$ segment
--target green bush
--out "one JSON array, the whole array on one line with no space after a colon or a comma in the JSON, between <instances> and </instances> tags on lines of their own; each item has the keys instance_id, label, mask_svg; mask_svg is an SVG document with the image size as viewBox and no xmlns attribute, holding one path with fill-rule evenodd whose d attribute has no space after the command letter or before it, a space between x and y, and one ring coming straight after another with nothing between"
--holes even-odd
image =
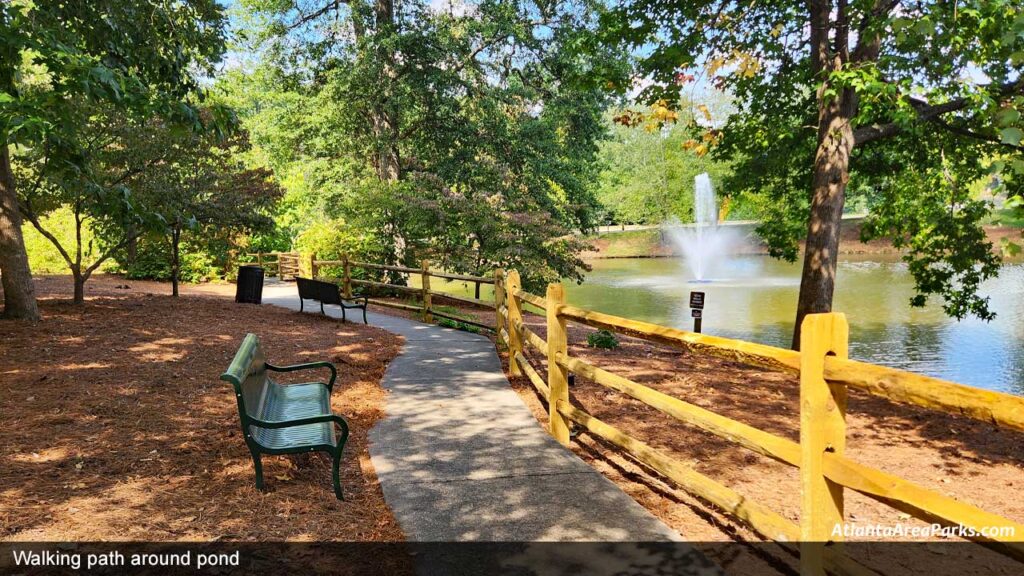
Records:
<instances>
[{"instance_id":1,"label":"green bush","mask_svg":"<svg viewBox=\"0 0 1024 576\"><path fill-rule=\"evenodd\" d=\"M615 335L609 331L604 329L588 334L587 339L588 346L595 348L614 349L619 346L619 342Z\"/></svg>"},{"instance_id":2,"label":"green bush","mask_svg":"<svg viewBox=\"0 0 1024 576\"><path fill-rule=\"evenodd\" d=\"M472 333L478 333L481 331L478 327L462 322L456 321L446 318L439 318L437 322L438 325L444 327L451 328Z\"/></svg>"},{"instance_id":3,"label":"green bush","mask_svg":"<svg viewBox=\"0 0 1024 576\"><path fill-rule=\"evenodd\" d=\"M139 240L135 261L125 267L124 272L128 279L169 281L171 277L171 266L170 249L166 241L159 238L144 238ZM196 283L205 282L221 277L223 271L217 264L215 258L205 251L198 249L184 242L181 247L179 281L186 283Z\"/></svg>"},{"instance_id":4,"label":"green bush","mask_svg":"<svg viewBox=\"0 0 1024 576\"><path fill-rule=\"evenodd\" d=\"M355 260L378 261L374 258L370 240L367 235L354 230L341 219L314 223L299 234L294 243L293 250L304 255L315 254L318 260L340 260L345 253ZM343 276L342 266L322 266L319 271L319 276L327 278L339 278ZM360 278L360 270L353 270L353 277Z\"/></svg>"}]
</instances>

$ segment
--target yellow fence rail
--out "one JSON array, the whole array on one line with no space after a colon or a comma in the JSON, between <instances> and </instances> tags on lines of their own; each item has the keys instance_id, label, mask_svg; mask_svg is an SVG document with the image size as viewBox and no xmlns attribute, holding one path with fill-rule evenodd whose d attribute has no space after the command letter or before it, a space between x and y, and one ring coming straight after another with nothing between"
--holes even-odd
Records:
<instances>
[{"instance_id":1,"label":"yellow fence rail","mask_svg":"<svg viewBox=\"0 0 1024 576\"><path fill-rule=\"evenodd\" d=\"M506 325L511 374L525 376L548 404L548 430L559 442L569 446L569 422L575 423L689 493L721 508L765 538L799 550L801 575L875 573L842 554L841 548L827 545L838 540L836 527L844 521L844 489L851 489L919 519L932 523L965 527L969 539L1024 562L1024 525L845 457L846 438L845 423L847 389L852 388L895 401L965 416L1011 429L1024 430L1024 398L970 387L934 378L847 359L848 327L844 314L811 314L803 321L800 352L747 342L699 334L579 308L567 304L561 284L549 285L545 298L523 291L517 270L505 273ZM662 344L799 374L800 384L800 442L794 442L663 393L569 355L566 326L570 321ZM801 512L798 524L571 404L567 384L570 371L629 396L669 416L800 470ZM523 320L523 305L534 306L546 316L546 339L531 331ZM546 374L529 363L530 351L546 361Z\"/></svg>"}]
</instances>

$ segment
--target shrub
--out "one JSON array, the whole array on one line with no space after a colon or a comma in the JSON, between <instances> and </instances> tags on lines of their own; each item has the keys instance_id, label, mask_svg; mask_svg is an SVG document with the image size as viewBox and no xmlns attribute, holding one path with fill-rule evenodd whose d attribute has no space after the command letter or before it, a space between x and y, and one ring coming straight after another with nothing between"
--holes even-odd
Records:
<instances>
[{"instance_id":1,"label":"shrub","mask_svg":"<svg viewBox=\"0 0 1024 576\"><path fill-rule=\"evenodd\" d=\"M439 318L437 322L439 326L451 328L472 333L478 333L481 331L478 327L461 322L451 320L447 318Z\"/></svg>"},{"instance_id":2,"label":"shrub","mask_svg":"<svg viewBox=\"0 0 1024 576\"><path fill-rule=\"evenodd\" d=\"M595 348L614 349L619 346L619 342L615 335L609 331L602 329L588 334L587 339L588 346Z\"/></svg>"},{"instance_id":3,"label":"shrub","mask_svg":"<svg viewBox=\"0 0 1024 576\"><path fill-rule=\"evenodd\" d=\"M314 223L299 234L294 243L293 250L308 256L311 253L316 254L317 260L339 260L345 253L354 260L378 261L374 256L369 237L365 234L356 231L341 219ZM326 278L340 278L343 274L342 266L324 266L320 268L319 275ZM353 277L360 278L362 270L353 270Z\"/></svg>"},{"instance_id":4,"label":"shrub","mask_svg":"<svg viewBox=\"0 0 1024 576\"><path fill-rule=\"evenodd\" d=\"M135 260L123 270L128 279L168 281L171 277L170 249L166 241L159 237L142 237L139 241ZM184 283L197 283L221 277L222 270L217 264L214 256L203 250L183 242L181 246L179 280Z\"/></svg>"}]
</instances>

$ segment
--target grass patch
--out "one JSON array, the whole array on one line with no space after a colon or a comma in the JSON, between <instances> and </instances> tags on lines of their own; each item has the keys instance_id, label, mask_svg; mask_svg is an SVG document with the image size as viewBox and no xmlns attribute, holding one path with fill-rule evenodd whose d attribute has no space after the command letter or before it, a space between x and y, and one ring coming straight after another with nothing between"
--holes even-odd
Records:
<instances>
[{"instance_id":1,"label":"grass patch","mask_svg":"<svg viewBox=\"0 0 1024 576\"><path fill-rule=\"evenodd\" d=\"M1024 228L1024 211L1011 208L1005 208L994 210L984 223L996 226L1004 226L1020 228Z\"/></svg>"},{"instance_id":2,"label":"grass patch","mask_svg":"<svg viewBox=\"0 0 1024 576\"><path fill-rule=\"evenodd\" d=\"M588 241L600 247L601 255L605 257L643 257L658 253L663 250L661 229L656 228L648 229L609 233L588 237Z\"/></svg>"}]
</instances>

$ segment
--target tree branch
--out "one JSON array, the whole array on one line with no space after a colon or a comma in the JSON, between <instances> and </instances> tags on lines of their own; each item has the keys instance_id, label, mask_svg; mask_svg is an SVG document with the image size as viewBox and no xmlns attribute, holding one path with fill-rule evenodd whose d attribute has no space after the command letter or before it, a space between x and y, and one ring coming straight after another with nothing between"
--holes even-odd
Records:
<instances>
[{"instance_id":1,"label":"tree branch","mask_svg":"<svg viewBox=\"0 0 1024 576\"><path fill-rule=\"evenodd\" d=\"M931 122L950 132L967 137L1006 147L1012 150L1019 151L1024 151L1024 146L1010 144L1006 142L1002 142L999 138L978 133L961 126L957 126L945 121L940 117L931 118Z\"/></svg>"},{"instance_id":2,"label":"tree branch","mask_svg":"<svg viewBox=\"0 0 1024 576\"><path fill-rule=\"evenodd\" d=\"M853 62L860 62L877 60L881 45L881 34L877 31L869 33L872 24L878 23L880 19L885 18L898 6L901 0L877 0L872 9L865 13L858 27L858 34L857 45L850 59Z\"/></svg>"},{"instance_id":3,"label":"tree branch","mask_svg":"<svg viewBox=\"0 0 1024 576\"><path fill-rule=\"evenodd\" d=\"M807 6L809 14L811 52L811 64L813 75L818 76L825 69L830 60L829 37L831 2L827 0L807 0Z\"/></svg>"},{"instance_id":4,"label":"tree branch","mask_svg":"<svg viewBox=\"0 0 1024 576\"><path fill-rule=\"evenodd\" d=\"M33 226L37 231L51 242L56 248L69 267L73 268L74 264L69 254L56 237L42 226L38 216L27 202L18 202L19 210L22 214Z\"/></svg>"},{"instance_id":5,"label":"tree branch","mask_svg":"<svg viewBox=\"0 0 1024 576\"><path fill-rule=\"evenodd\" d=\"M334 0L311 12L305 14L300 11L294 21L286 25L286 29L290 32L307 23L333 10L337 10L342 2L339 0Z\"/></svg>"},{"instance_id":6,"label":"tree branch","mask_svg":"<svg viewBox=\"0 0 1024 576\"><path fill-rule=\"evenodd\" d=\"M917 110L917 121L931 121L942 115L963 109L969 105L970 101L966 98L958 98L942 104L930 105L920 100L909 98L910 103ZM896 123L888 123L859 127L854 132L855 145L858 146L869 142L894 136L902 131L903 127ZM1003 96L1022 93L1024 89L1024 79L1015 82L1007 83L999 87L997 94Z\"/></svg>"},{"instance_id":7,"label":"tree branch","mask_svg":"<svg viewBox=\"0 0 1024 576\"><path fill-rule=\"evenodd\" d=\"M93 272L115 253L118 250L126 246L128 243L142 235L142 231L137 231L127 235L117 244L109 249L96 260L93 264L86 268L85 272L83 274L83 278L87 280Z\"/></svg>"}]
</instances>

